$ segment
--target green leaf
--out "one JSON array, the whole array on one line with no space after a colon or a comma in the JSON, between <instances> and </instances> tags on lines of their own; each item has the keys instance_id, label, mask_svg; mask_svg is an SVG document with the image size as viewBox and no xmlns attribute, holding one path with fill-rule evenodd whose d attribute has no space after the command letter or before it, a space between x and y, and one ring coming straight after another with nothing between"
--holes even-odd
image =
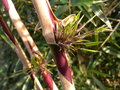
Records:
<instances>
[{"instance_id":1,"label":"green leaf","mask_svg":"<svg viewBox=\"0 0 120 90\"><path fill-rule=\"evenodd\" d=\"M21 87L25 81L27 77L23 76L25 77L23 77L15 83L16 84L11 86L12 89L9 90L17 90L19 86L20 87Z\"/></svg>"},{"instance_id":2,"label":"green leaf","mask_svg":"<svg viewBox=\"0 0 120 90\"><path fill-rule=\"evenodd\" d=\"M102 42L88 42L90 43L85 43L85 46L90 47L88 46L93 46L98 45Z\"/></svg>"},{"instance_id":3,"label":"green leaf","mask_svg":"<svg viewBox=\"0 0 120 90\"><path fill-rule=\"evenodd\" d=\"M99 17L110 29L112 28L111 24L107 17L106 17L102 11L98 6L94 5L92 5L91 8L92 8L94 13L95 13L95 15Z\"/></svg>"},{"instance_id":4,"label":"green leaf","mask_svg":"<svg viewBox=\"0 0 120 90\"><path fill-rule=\"evenodd\" d=\"M3 32L0 32L0 36L9 46L13 49L14 47L13 43L11 41L7 36L7 35L1 33Z\"/></svg>"},{"instance_id":5,"label":"green leaf","mask_svg":"<svg viewBox=\"0 0 120 90\"><path fill-rule=\"evenodd\" d=\"M92 52L100 52L100 51L88 49L84 48L79 48L82 50Z\"/></svg>"},{"instance_id":6,"label":"green leaf","mask_svg":"<svg viewBox=\"0 0 120 90\"><path fill-rule=\"evenodd\" d=\"M67 3L67 0L59 0L63 3Z\"/></svg>"},{"instance_id":7,"label":"green leaf","mask_svg":"<svg viewBox=\"0 0 120 90\"><path fill-rule=\"evenodd\" d=\"M93 4L103 4L104 1L98 0L72 0L72 4L73 6L77 6L88 5L89 6Z\"/></svg>"},{"instance_id":8,"label":"green leaf","mask_svg":"<svg viewBox=\"0 0 120 90\"><path fill-rule=\"evenodd\" d=\"M84 13L85 16L89 19L91 19L93 17L93 13L91 8L90 7L85 5L86 6L78 6L79 10L80 8L83 14ZM97 26L94 20L95 19L91 20L91 23L95 26Z\"/></svg>"},{"instance_id":9,"label":"green leaf","mask_svg":"<svg viewBox=\"0 0 120 90\"><path fill-rule=\"evenodd\" d=\"M110 40L110 42L118 48L120 49L120 47L119 43L116 42L116 40L112 40L114 39Z\"/></svg>"},{"instance_id":10,"label":"green leaf","mask_svg":"<svg viewBox=\"0 0 120 90\"><path fill-rule=\"evenodd\" d=\"M102 26L97 28L96 31L101 32L101 31L110 30L104 25Z\"/></svg>"},{"instance_id":11,"label":"green leaf","mask_svg":"<svg viewBox=\"0 0 120 90\"><path fill-rule=\"evenodd\" d=\"M110 75L100 72L96 70L90 70L90 72L91 72L104 77L112 77Z\"/></svg>"},{"instance_id":12,"label":"green leaf","mask_svg":"<svg viewBox=\"0 0 120 90\"><path fill-rule=\"evenodd\" d=\"M100 87L101 90L106 90L106 88L102 83L101 81L96 78L97 77L92 76L92 78L96 84Z\"/></svg>"},{"instance_id":13,"label":"green leaf","mask_svg":"<svg viewBox=\"0 0 120 90\"><path fill-rule=\"evenodd\" d=\"M24 85L22 86L22 90L28 90L29 86L30 85L28 85L30 81L30 77L26 77L26 79Z\"/></svg>"},{"instance_id":14,"label":"green leaf","mask_svg":"<svg viewBox=\"0 0 120 90\"><path fill-rule=\"evenodd\" d=\"M93 1L95 0L73 0L72 3L73 6L80 6L85 5L89 5L93 4Z\"/></svg>"},{"instance_id":15,"label":"green leaf","mask_svg":"<svg viewBox=\"0 0 120 90\"><path fill-rule=\"evenodd\" d=\"M120 51L116 49L111 47L112 46L107 46L103 48L103 51L107 53L117 57L118 58L120 58Z\"/></svg>"},{"instance_id":16,"label":"green leaf","mask_svg":"<svg viewBox=\"0 0 120 90\"><path fill-rule=\"evenodd\" d=\"M57 11L55 11L55 15L58 16L65 12L65 11L69 9L69 6L67 5L63 5L62 7L61 5Z\"/></svg>"}]
</instances>

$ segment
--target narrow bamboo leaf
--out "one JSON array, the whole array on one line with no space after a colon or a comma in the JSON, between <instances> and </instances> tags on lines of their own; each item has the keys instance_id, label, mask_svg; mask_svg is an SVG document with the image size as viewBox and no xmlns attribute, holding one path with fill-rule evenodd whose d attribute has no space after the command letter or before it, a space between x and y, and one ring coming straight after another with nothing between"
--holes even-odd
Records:
<instances>
[{"instance_id":1,"label":"narrow bamboo leaf","mask_svg":"<svg viewBox=\"0 0 120 90\"><path fill-rule=\"evenodd\" d=\"M42 61L39 55L34 53L31 58L31 63L32 63L34 67L41 67L39 66L42 62Z\"/></svg>"},{"instance_id":2,"label":"narrow bamboo leaf","mask_svg":"<svg viewBox=\"0 0 120 90\"><path fill-rule=\"evenodd\" d=\"M96 70L90 70L90 72L91 72L104 77L112 77L110 75L100 72Z\"/></svg>"},{"instance_id":3,"label":"narrow bamboo leaf","mask_svg":"<svg viewBox=\"0 0 120 90\"><path fill-rule=\"evenodd\" d=\"M93 46L98 45L102 42L88 42L90 43L85 43L85 46L90 47L88 46Z\"/></svg>"},{"instance_id":4,"label":"narrow bamboo leaf","mask_svg":"<svg viewBox=\"0 0 120 90\"><path fill-rule=\"evenodd\" d=\"M118 58L120 58L120 51L116 49L109 46L107 46L103 48L103 52L104 51L107 53L117 57Z\"/></svg>"},{"instance_id":5,"label":"narrow bamboo leaf","mask_svg":"<svg viewBox=\"0 0 120 90\"><path fill-rule=\"evenodd\" d=\"M14 44L13 46L12 42L10 42L10 38L9 40L6 35L3 35L0 31L0 37L12 48L14 48Z\"/></svg>"},{"instance_id":6,"label":"narrow bamboo leaf","mask_svg":"<svg viewBox=\"0 0 120 90\"><path fill-rule=\"evenodd\" d=\"M78 8L80 8L86 17L89 19L93 16L93 11L91 7L93 4L99 4L97 3L102 4L103 4L103 1L87 0L80 0L82 1L78 0L73 0L72 3L73 6L78 6ZM94 20L92 20L91 23L95 26L97 26Z\"/></svg>"},{"instance_id":7,"label":"narrow bamboo leaf","mask_svg":"<svg viewBox=\"0 0 120 90\"><path fill-rule=\"evenodd\" d=\"M96 29L96 31L101 31L110 30L104 25Z\"/></svg>"},{"instance_id":8,"label":"narrow bamboo leaf","mask_svg":"<svg viewBox=\"0 0 120 90\"><path fill-rule=\"evenodd\" d=\"M79 10L80 8L81 10L88 19L88 20L92 18L93 17L93 13L91 8L85 5L86 6L78 6ZM91 20L91 23L95 26L97 26L94 20Z\"/></svg>"},{"instance_id":9,"label":"narrow bamboo leaf","mask_svg":"<svg viewBox=\"0 0 120 90\"><path fill-rule=\"evenodd\" d=\"M29 71L27 70L20 70L18 71L17 71L13 73L10 75L8 75L10 76L3 79L6 80L8 79L17 77L23 74L25 74Z\"/></svg>"},{"instance_id":10,"label":"narrow bamboo leaf","mask_svg":"<svg viewBox=\"0 0 120 90\"><path fill-rule=\"evenodd\" d=\"M116 32L114 32L114 34L116 37L120 37L120 33ZM119 30L120 30L120 29L119 28Z\"/></svg>"},{"instance_id":11,"label":"narrow bamboo leaf","mask_svg":"<svg viewBox=\"0 0 120 90\"><path fill-rule=\"evenodd\" d=\"M100 52L100 51L88 49L84 48L79 48L82 50L92 52Z\"/></svg>"},{"instance_id":12,"label":"narrow bamboo leaf","mask_svg":"<svg viewBox=\"0 0 120 90\"><path fill-rule=\"evenodd\" d=\"M63 3L67 3L67 0L59 0Z\"/></svg>"},{"instance_id":13,"label":"narrow bamboo leaf","mask_svg":"<svg viewBox=\"0 0 120 90\"><path fill-rule=\"evenodd\" d=\"M110 40L110 42L116 46L116 47L120 49L120 47L119 43L116 42L116 40Z\"/></svg>"},{"instance_id":14,"label":"narrow bamboo leaf","mask_svg":"<svg viewBox=\"0 0 120 90\"><path fill-rule=\"evenodd\" d=\"M17 90L19 86L20 87L21 87L25 81L26 77L23 77L15 83L16 84L11 86L12 90ZM11 89L10 88L10 90L11 90Z\"/></svg>"},{"instance_id":15,"label":"narrow bamboo leaf","mask_svg":"<svg viewBox=\"0 0 120 90\"><path fill-rule=\"evenodd\" d=\"M88 40L81 39L73 42L74 43L79 43L84 42L88 42Z\"/></svg>"},{"instance_id":16,"label":"narrow bamboo leaf","mask_svg":"<svg viewBox=\"0 0 120 90\"><path fill-rule=\"evenodd\" d=\"M92 76L93 79L95 83L99 86L101 90L106 90L106 87L103 85L101 81L96 78L97 77Z\"/></svg>"},{"instance_id":17,"label":"narrow bamboo leaf","mask_svg":"<svg viewBox=\"0 0 120 90\"><path fill-rule=\"evenodd\" d=\"M8 36L11 41L15 44L15 39L10 30L7 24L4 20L2 16L0 14L0 25L2 26L3 30Z\"/></svg>"},{"instance_id":18,"label":"narrow bamboo leaf","mask_svg":"<svg viewBox=\"0 0 120 90\"><path fill-rule=\"evenodd\" d=\"M22 90L28 90L29 88L28 83L29 85L30 77L27 77L23 86L22 85Z\"/></svg>"},{"instance_id":19,"label":"narrow bamboo leaf","mask_svg":"<svg viewBox=\"0 0 120 90\"><path fill-rule=\"evenodd\" d=\"M91 9L92 7L94 14L95 12L95 15L99 17L111 30L112 27L110 21L108 19L104 14L101 9L94 4L94 5L91 6Z\"/></svg>"},{"instance_id":20,"label":"narrow bamboo leaf","mask_svg":"<svg viewBox=\"0 0 120 90\"><path fill-rule=\"evenodd\" d=\"M55 15L58 16L65 12L65 11L69 9L68 5L63 5L65 6L60 6L58 10L56 12L55 10Z\"/></svg>"},{"instance_id":21,"label":"narrow bamboo leaf","mask_svg":"<svg viewBox=\"0 0 120 90\"><path fill-rule=\"evenodd\" d=\"M73 0L72 3L73 6L78 6L85 5L89 5L93 4L93 1L95 0Z\"/></svg>"}]
</instances>

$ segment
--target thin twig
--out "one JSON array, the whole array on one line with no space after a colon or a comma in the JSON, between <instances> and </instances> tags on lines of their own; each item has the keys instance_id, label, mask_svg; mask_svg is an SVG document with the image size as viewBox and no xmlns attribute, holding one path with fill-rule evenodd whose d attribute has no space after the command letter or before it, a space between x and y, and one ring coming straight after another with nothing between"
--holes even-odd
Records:
<instances>
[{"instance_id":1,"label":"thin twig","mask_svg":"<svg viewBox=\"0 0 120 90\"><path fill-rule=\"evenodd\" d=\"M0 17L0 23L3 29L4 33L6 33L6 34L12 42L14 46L14 48L20 60L23 65L23 68L27 70L27 69L31 69L32 66L26 55L18 41L15 36L11 33L10 29L7 24L2 17L1 15ZM43 90L42 87L42 86L39 81L37 77L36 77L34 72L30 72L29 74L31 78L33 81L34 82L35 81L36 82L35 85L38 90Z\"/></svg>"},{"instance_id":2,"label":"thin twig","mask_svg":"<svg viewBox=\"0 0 120 90\"><path fill-rule=\"evenodd\" d=\"M76 30L79 32L81 30L90 22L97 16L95 15L91 18L78 29Z\"/></svg>"},{"instance_id":3,"label":"thin twig","mask_svg":"<svg viewBox=\"0 0 120 90\"><path fill-rule=\"evenodd\" d=\"M119 4L120 6L120 2L116 4L106 15L106 16L110 15L108 14L111 13Z\"/></svg>"},{"instance_id":4,"label":"thin twig","mask_svg":"<svg viewBox=\"0 0 120 90\"><path fill-rule=\"evenodd\" d=\"M108 19L113 21L120 22L120 19L108 18Z\"/></svg>"},{"instance_id":5,"label":"thin twig","mask_svg":"<svg viewBox=\"0 0 120 90\"><path fill-rule=\"evenodd\" d=\"M69 0L69 14L71 14L71 0Z\"/></svg>"},{"instance_id":6,"label":"thin twig","mask_svg":"<svg viewBox=\"0 0 120 90\"><path fill-rule=\"evenodd\" d=\"M104 46L107 41L108 41L111 36L116 30L120 24L120 20L118 23L109 35L106 39L101 45L100 48Z\"/></svg>"}]
</instances>

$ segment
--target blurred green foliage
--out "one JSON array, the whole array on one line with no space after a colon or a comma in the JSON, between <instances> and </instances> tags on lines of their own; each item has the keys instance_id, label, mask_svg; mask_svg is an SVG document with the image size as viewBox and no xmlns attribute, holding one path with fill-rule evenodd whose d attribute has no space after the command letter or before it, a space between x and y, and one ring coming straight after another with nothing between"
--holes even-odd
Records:
<instances>
[{"instance_id":1,"label":"blurred green foliage","mask_svg":"<svg viewBox=\"0 0 120 90\"><path fill-rule=\"evenodd\" d=\"M82 15L84 15L84 17L80 24L81 26L95 15L97 16L88 24L83 28L83 32L87 32L105 24L109 27L113 26L111 27L114 29L110 32L105 32L97 33L85 39L91 41L85 45L81 45L77 47L84 48L86 48L84 50L80 49L81 50L73 51L70 55L71 60L70 62L74 73L74 77L73 75L76 90L120 90L120 26L116 27L117 24L120 23L120 1L118 0L50 0L50 3L55 14L58 18L62 19L69 15L70 14L74 13L75 14L79 13L81 11ZM29 77L22 69L22 65L13 49L11 48L13 47L10 40L8 38L3 32L1 26L0 29L0 81L0 90L28 90L33 89L32 82L31 82ZM41 33L41 28L39 24L38 23L38 19L35 10L31 1L29 0L13 0L14 4L15 4L16 8L34 40L46 59L47 60L48 68L51 72L52 76L56 83L59 87L62 90L61 87L59 78L57 74L56 67L52 59L50 48L48 46ZM7 13L6 13L1 1L0 2L0 9L4 18L9 26L11 30L18 39L21 44L23 47L25 52L27 53L25 48L20 38L11 22ZM38 73L38 77L44 88L46 88L45 84L41 76ZM104 46L103 43L106 39L108 41L104 43ZM99 51L98 52L94 52L89 50Z\"/></svg>"}]
</instances>

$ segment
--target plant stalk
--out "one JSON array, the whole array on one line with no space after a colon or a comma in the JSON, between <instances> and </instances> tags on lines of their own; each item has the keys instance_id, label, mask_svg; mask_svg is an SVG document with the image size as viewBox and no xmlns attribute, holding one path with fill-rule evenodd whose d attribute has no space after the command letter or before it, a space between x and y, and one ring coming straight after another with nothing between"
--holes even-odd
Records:
<instances>
[{"instance_id":1,"label":"plant stalk","mask_svg":"<svg viewBox=\"0 0 120 90\"><path fill-rule=\"evenodd\" d=\"M71 68L68 62L69 62L67 55L68 54L57 45L50 45L50 46L52 50L53 56L57 66L59 74L62 84L64 90L75 90L75 89L72 77L73 75L72 69Z\"/></svg>"},{"instance_id":2,"label":"plant stalk","mask_svg":"<svg viewBox=\"0 0 120 90\"><path fill-rule=\"evenodd\" d=\"M62 50L58 47L60 46L57 46L55 37L55 33L57 29L56 24L57 23L62 22L62 20L57 19L53 13L52 9L51 8L48 0L32 0L32 1L37 12L38 17L41 25L42 27L42 31L43 35L45 38L47 42L50 46L52 49L54 58L57 65L59 74L63 87L64 90L75 90L75 89L72 79L72 71L68 63L68 62L65 51Z\"/></svg>"},{"instance_id":3,"label":"plant stalk","mask_svg":"<svg viewBox=\"0 0 120 90\"><path fill-rule=\"evenodd\" d=\"M23 42L25 45L31 57L32 57L33 54L36 53L40 55L40 60L42 60L42 64L40 65L40 71L47 85L50 90L58 90L56 85L53 80L50 74L47 70L43 70L42 68L46 68L45 66L45 62L43 58L42 59L42 55L38 48L34 42L27 29L23 23L18 13L17 12L13 3L11 0L2 0L4 5L6 8L12 21L18 32L23 41ZM44 67L41 68L42 65Z\"/></svg>"},{"instance_id":4,"label":"plant stalk","mask_svg":"<svg viewBox=\"0 0 120 90\"><path fill-rule=\"evenodd\" d=\"M1 15L0 18L0 23L3 29L3 30L7 35L14 45L15 46L15 50L19 58L23 65L23 68L27 70L28 68L28 70L31 69L31 65L32 66L27 57L20 45L16 38L15 37L11 32L8 26L2 17ZM34 72L32 72L29 74L33 82L36 82L35 85L38 90L43 90L43 89L37 77L36 77Z\"/></svg>"}]
</instances>

